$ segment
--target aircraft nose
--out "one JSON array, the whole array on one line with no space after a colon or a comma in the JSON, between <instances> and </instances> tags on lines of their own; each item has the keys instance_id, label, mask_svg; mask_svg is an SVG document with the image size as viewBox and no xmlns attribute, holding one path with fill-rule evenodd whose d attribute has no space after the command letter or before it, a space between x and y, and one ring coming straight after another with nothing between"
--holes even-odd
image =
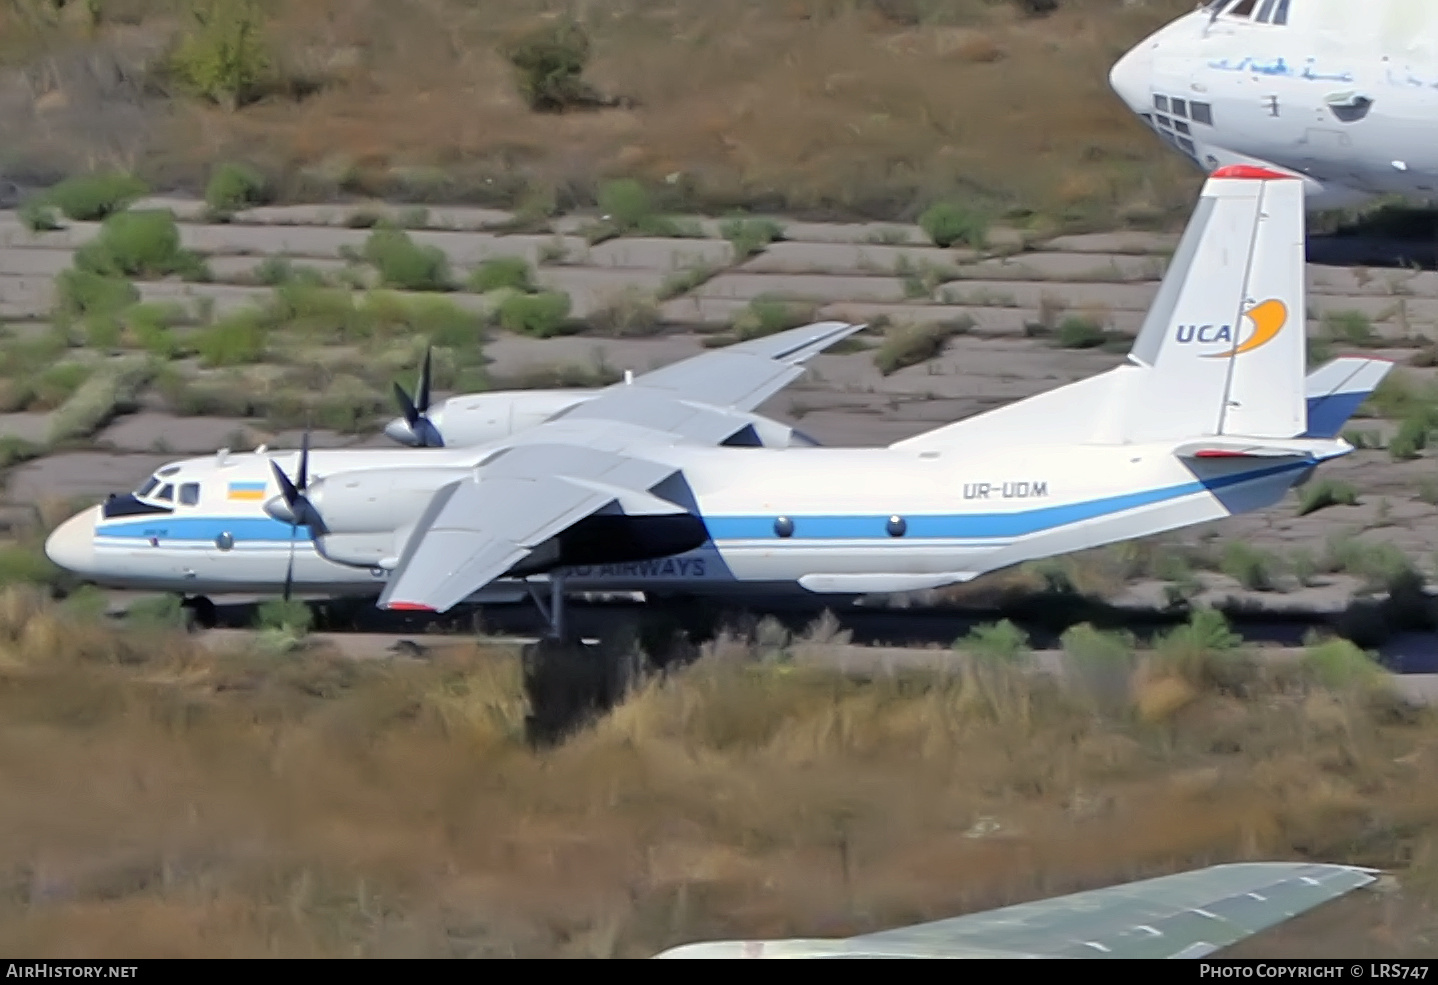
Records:
<instances>
[{"instance_id":1,"label":"aircraft nose","mask_svg":"<svg viewBox=\"0 0 1438 985\"><path fill-rule=\"evenodd\" d=\"M92 572L94 565L94 540L96 524L100 511L100 507L93 507L65 521L50 534L45 543L45 555L56 565L72 573L82 575Z\"/></svg>"},{"instance_id":2,"label":"aircraft nose","mask_svg":"<svg viewBox=\"0 0 1438 985\"><path fill-rule=\"evenodd\" d=\"M1149 112L1154 61L1151 43L1146 42L1125 53L1113 67L1109 75L1110 86L1132 111L1137 114Z\"/></svg>"}]
</instances>

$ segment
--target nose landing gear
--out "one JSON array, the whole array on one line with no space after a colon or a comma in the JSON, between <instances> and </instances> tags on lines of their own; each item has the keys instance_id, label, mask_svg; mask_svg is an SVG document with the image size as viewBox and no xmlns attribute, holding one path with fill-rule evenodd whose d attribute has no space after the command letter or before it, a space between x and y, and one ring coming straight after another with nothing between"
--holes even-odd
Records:
<instances>
[{"instance_id":1,"label":"nose landing gear","mask_svg":"<svg viewBox=\"0 0 1438 985\"><path fill-rule=\"evenodd\" d=\"M183 599L181 604L185 615L186 629L192 632L201 629L213 629L217 624L217 616L215 604L206 596L195 596Z\"/></svg>"}]
</instances>

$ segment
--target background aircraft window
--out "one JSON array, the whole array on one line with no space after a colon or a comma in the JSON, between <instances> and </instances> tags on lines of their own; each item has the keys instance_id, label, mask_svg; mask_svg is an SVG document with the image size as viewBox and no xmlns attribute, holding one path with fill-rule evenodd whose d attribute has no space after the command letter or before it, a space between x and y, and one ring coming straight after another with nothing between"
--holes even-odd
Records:
<instances>
[{"instance_id":1,"label":"background aircraft window","mask_svg":"<svg viewBox=\"0 0 1438 985\"><path fill-rule=\"evenodd\" d=\"M179 502L183 505L188 505L192 506L198 503L200 492L200 484L191 482L181 485L179 493Z\"/></svg>"},{"instance_id":2,"label":"background aircraft window","mask_svg":"<svg viewBox=\"0 0 1438 985\"><path fill-rule=\"evenodd\" d=\"M155 497L156 499L166 501L172 501L174 488L172 484L166 484L160 492Z\"/></svg>"},{"instance_id":3,"label":"background aircraft window","mask_svg":"<svg viewBox=\"0 0 1438 985\"><path fill-rule=\"evenodd\" d=\"M1190 105L1190 116L1195 122L1211 126L1213 123L1210 105L1206 103L1192 102Z\"/></svg>"},{"instance_id":4,"label":"background aircraft window","mask_svg":"<svg viewBox=\"0 0 1438 985\"><path fill-rule=\"evenodd\" d=\"M159 485L158 477L152 476L137 490L135 494L137 498L147 496L151 492Z\"/></svg>"},{"instance_id":5,"label":"background aircraft window","mask_svg":"<svg viewBox=\"0 0 1438 985\"><path fill-rule=\"evenodd\" d=\"M1171 102L1171 111L1174 116L1187 117L1187 105L1185 100L1174 98Z\"/></svg>"},{"instance_id":6,"label":"background aircraft window","mask_svg":"<svg viewBox=\"0 0 1438 985\"><path fill-rule=\"evenodd\" d=\"M1154 95L1154 102L1155 108L1161 112L1168 112L1169 108L1168 97L1161 95Z\"/></svg>"},{"instance_id":7,"label":"background aircraft window","mask_svg":"<svg viewBox=\"0 0 1438 985\"><path fill-rule=\"evenodd\" d=\"M1286 25L1288 21L1288 13L1290 4L1290 0L1279 0L1277 11L1273 16L1272 23L1276 25Z\"/></svg>"}]
</instances>

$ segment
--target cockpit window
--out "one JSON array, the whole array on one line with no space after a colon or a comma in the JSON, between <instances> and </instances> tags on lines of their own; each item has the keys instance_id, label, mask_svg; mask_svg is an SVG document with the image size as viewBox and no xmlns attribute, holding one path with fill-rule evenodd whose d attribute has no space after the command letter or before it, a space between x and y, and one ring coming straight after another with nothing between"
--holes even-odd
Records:
<instances>
[{"instance_id":1,"label":"cockpit window","mask_svg":"<svg viewBox=\"0 0 1438 985\"><path fill-rule=\"evenodd\" d=\"M1225 11L1228 16L1241 17L1247 17L1251 16L1252 12L1258 1L1259 0L1240 0L1237 4Z\"/></svg>"},{"instance_id":2,"label":"cockpit window","mask_svg":"<svg viewBox=\"0 0 1438 985\"><path fill-rule=\"evenodd\" d=\"M154 498L163 501L172 501L174 488L172 484L166 484Z\"/></svg>"},{"instance_id":3,"label":"cockpit window","mask_svg":"<svg viewBox=\"0 0 1438 985\"><path fill-rule=\"evenodd\" d=\"M200 495L200 484L191 482L182 484L179 491L179 502L183 505L192 506L198 503Z\"/></svg>"},{"instance_id":4,"label":"cockpit window","mask_svg":"<svg viewBox=\"0 0 1438 985\"><path fill-rule=\"evenodd\" d=\"M159 478L152 476L135 492L136 498L141 498L150 494L159 484Z\"/></svg>"}]
</instances>

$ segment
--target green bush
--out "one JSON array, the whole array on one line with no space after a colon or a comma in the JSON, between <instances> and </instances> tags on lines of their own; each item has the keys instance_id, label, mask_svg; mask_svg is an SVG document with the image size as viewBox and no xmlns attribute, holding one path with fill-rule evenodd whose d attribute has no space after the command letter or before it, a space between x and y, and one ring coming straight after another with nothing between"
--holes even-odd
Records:
<instances>
[{"instance_id":1,"label":"green bush","mask_svg":"<svg viewBox=\"0 0 1438 985\"><path fill-rule=\"evenodd\" d=\"M263 312L247 310L227 316L202 331L197 338L197 348L203 364L208 367L245 365L262 360L267 350L269 326Z\"/></svg>"},{"instance_id":2,"label":"green bush","mask_svg":"<svg viewBox=\"0 0 1438 985\"><path fill-rule=\"evenodd\" d=\"M150 192L145 183L132 175L117 172L74 176L56 185L43 196L44 201L57 207L67 217L75 221L99 221L123 210Z\"/></svg>"},{"instance_id":3,"label":"green bush","mask_svg":"<svg viewBox=\"0 0 1438 985\"><path fill-rule=\"evenodd\" d=\"M883 375L889 375L900 369L926 361L940 354L950 339L971 330L973 323L971 319L964 318L960 320L914 326L895 326L886 333L885 341L874 354L875 363Z\"/></svg>"},{"instance_id":4,"label":"green bush","mask_svg":"<svg viewBox=\"0 0 1438 985\"><path fill-rule=\"evenodd\" d=\"M169 69L174 78L194 95L231 110L236 109L260 98L272 61L263 36L264 17L253 0L190 0L191 27L169 58Z\"/></svg>"},{"instance_id":5,"label":"green bush","mask_svg":"<svg viewBox=\"0 0 1438 985\"><path fill-rule=\"evenodd\" d=\"M1432 425L1424 415L1406 417L1389 443L1388 450L1393 461L1403 461L1418 458L1422 450L1427 447Z\"/></svg>"},{"instance_id":6,"label":"green bush","mask_svg":"<svg viewBox=\"0 0 1438 985\"><path fill-rule=\"evenodd\" d=\"M313 624L313 614L308 604L301 600L272 599L263 603L257 608L255 626L261 629L284 630L296 635L303 635L311 629Z\"/></svg>"},{"instance_id":7,"label":"green bush","mask_svg":"<svg viewBox=\"0 0 1438 985\"><path fill-rule=\"evenodd\" d=\"M481 315L464 309L448 298L431 296L409 297L379 291L370 293L361 312L372 322L376 335L422 336L435 346L458 349L465 352L478 349L485 340L484 319Z\"/></svg>"},{"instance_id":8,"label":"green bush","mask_svg":"<svg viewBox=\"0 0 1438 985\"><path fill-rule=\"evenodd\" d=\"M88 380L92 373L91 366L75 362L62 362L50 366L39 375L35 382L29 406L34 410L50 410L59 407L66 401Z\"/></svg>"},{"instance_id":9,"label":"green bush","mask_svg":"<svg viewBox=\"0 0 1438 985\"><path fill-rule=\"evenodd\" d=\"M15 435L0 435L0 469L8 468L12 466L38 457L43 452L42 448Z\"/></svg>"},{"instance_id":10,"label":"green bush","mask_svg":"<svg viewBox=\"0 0 1438 985\"><path fill-rule=\"evenodd\" d=\"M76 251L74 262L76 269L106 277L135 277L154 278L178 274L188 279L205 279L209 275L202 260L195 254L181 247L178 227L172 214L163 210L116 213L105 220L98 237Z\"/></svg>"},{"instance_id":11,"label":"green bush","mask_svg":"<svg viewBox=\"0 0 1438 985\"><path fill-rule=\"evenodd\" d=\"M590 42L585 32L572 20L566 19L557 23L539 28L524 35L508 46L504 54L516 70L521 94L531 109L538 112L562 112L566 109L597 102L596 92L581 78L590 56Z\"/></svg>"},{"instance_id":12,"label":"green bush","mask_svg":"<svg viewBox=\"0 0 1438 985\"><path fill-rule=\"evenodd\" d=\"M54 231L61 228L55 208L44 196L35 195L28 198L21 205L18 211L18 216L22 223L32 232Z\"/></svg>"},{"instance_id":13,"label":"green bush","mask_svg":"<svg viewBox=\"0 0 1438 985\"><path fill-rule=\"evenodd\" d=\"M1330 506L1339 505L1358 505L1358 492L1349 484L1335 480L1323 480L1306 486L1301 494L1300 505L1296 515L1304 516Z\"/></svg>"},{"instance_id":14,"label":"green bush","mask_svg":"<svg viewBox=\"0 0 1438 985\"><path fill-rule=\"evenodd\" d=\"M1386 676L1386 670L1367 653L1347 639L1320 640L1315 638L1306 641L1306 649L1302 659L1303 668L1322 686L1336 690L1354 686L1369 687L1382 683Z\"/></svg>"},{"instance_id":15,"label":"green bush","mask_svg":"<svg viewBox=\"0 0 1438 985\"><path fill-rule=\"evenodd\" d=\"M1089 318L1078 316L1071 316L1064 319L1059 328L1055 344L1062 348L1079 349L1096 348L1105 344L1108 338L1107 333L1101 325Z\"/></svg>"},{"instance_id":16,"label":"green bush","mask_svg":"<svg viewBox=\"0 0 1438 985\"><path fill-rule=\"evenodd\" d=\"M503 288L509 288L526 293L533 292L534 288L530 266L527 260L521 257L499 257L483 262L469 277L468 286L471 291L478 293L484 293Z\"/></svg>"},{"instance_id":17,"label":"green bush","mask_svg":"<svg viewBox=\"0 0 1438 985\"><path fill-rule=\"evenodd\" d=\"M1008 619L995 624L989 624L976 627L969 635L955 643L955 648L969 652L980 657L1006 662L1014 662L1024 655L1028 645L1028 636Z\"/></svg>"},{"instance_id":18,"label":"green bush","mask_svg":"<svg viewBox=\"0 0 1438 985\"><path fill-rule=\"evenodd\" d=\"M130 605L125 612L125 621L133 625L150 629L180 629L186 626L186 613L179 595L167 594L138 600Z\"/></svg>"},{"instance_id":19,"label":"green bush","mask_svg":"<svg viewBox=\"0 0 1438 985\"><path fill-rule=\"evenodd\" d=\"M939 203L932 206L921 215L919 223L935 245L945 248L961 242L980 250L985 245L987 233L987 222L980 213L956 203Z\"/></svg>"},{"instance_id":20,"label":"green bush","mask_svg":"<svg viewBox=\"0 0 1438 985\"><path fill-rule=\"evenodd\" d=\"M634 179L621 179L604 183L598 194L598 206L608 220L622 231L630 231L638 228L653 217L653 209L650 197L644 186Z\"/></svg>"},{"instance_id":21,"label":"green bush","mask_svg":"<svg viewBox=\"0 0 1438 985\"><path fill-rule=\"evenodd\" d=\"M735 217L720 223L720 234L733 245L736 259L742 259L758 253L768 245L783 238L785 228L773 219L759 218Z\"/></svg>"},{"instance_id":22,"label":"green bush","mask_svg":"<svg viewBox=\"0 0 1438 985\"><path fill-rule=\"evenodd\" d=\"M0 587L15 584L31 584L42 585L50 583L59 575L59 571L39 549L12 544L0 545Z\"/></svg>"},{"instance_id":23,"label":"green bush","mask_svg":"<svg viewBox=\"0 0 1438 985\"><path fill-rule=\"evenodd\" d=\"M56 308L61 315L78 318L94 315L114 315L139 300L139 293L135 286L122 277L108 276L81 269L69 269L61 272L56 281Z\"/></svg>"},{"instance_id":24,"label":"green bush","mask_svg":"<svg viewBox=\"0 0 1438 985\"><path fill-rule=\"evenodd\" d=\"M559 292L544 292L536 294L515 294L505 299L499 307L499 322L506 330L520 334L544 338L561 333L566 326L571 308L571 301L567 294Z\"/></svg>"},{"instance_id":25,"label":"green bush","mask_svg":"<svg viewBox=\"0 0 1438 985\"><path fill-rule=\"evenodd\" d=\"M125 310L119 317L120 322L135 344L152 354L166 360L171 359L180 354L182 348L173 331L175 326L184 320L184 311L175 304L139 303Z\"/></svg>"},{"instance_id":26,"label":"green bush","mask_svg":"<svg viewBox=\"0 0 1438 985\"><path fill-rule=\"evenodd\" d=\"M1322 318L1322 324L1325 334L1330 338L1356 345L1363 345L1373 341L1374 335L1370 319L1362 312L1350 310L1325 313Z\"/></svg>"},{"instance_id":27,"label":"green bush","mask_svg":"<svg viewBox=\"0 0 1438 985\"><path fill-rule=\"evenodd\" d=\"M227 163L220 166L213 172L205 192L206 203L214 212L226 214L263 203L269 199L269 187L264 176L254 168L241 164Z\"/></svg>"},{"instance_id":28,"label":"green bush","mask_svg":"<svg viewBox=\"0 0 1438 985\"><path fill-rule=\"evenodd\" d=\"M1268 592L1274 589L1274 579L1276 575L1277 559L1244 541L1231 541L1225 549L1221 566L1223 572L1251 591Z\"/></svg>"},{"instance_id":29,"label":"green bush","mask_svg":"<svg viewBox=\"0 0 1438 985\"><path fill-rule=\"evenodd\" d=\"M364 245L364 258L378 270L383 286L412 291L446 291L452 289L448 259L444 252L437 247L416 245L405 230L382 228L374 231Z\"/></svg>"},{"instance_id":30,"label":"green bush","mask_svg":"<svg viewBox=\"0 0 1438 985\"><path fill-rule=\"evenodd\" d=\"M742 340L758 338L800 326L812 320L814 310L812 305L762 295L752 300L745 310L740 313L733 323L734 333Z\"/></svg>"},{"instance_id":31,"label":"green bush","mask_svg":"<svg viewBox=\"0 0 1438 985\"><path fill-rule=\"evenodd\" d=\"M154 375L146 360L130 359L125 362L106 365L92 374L51 417L47 442L53 446L72 439L87 437L121 413L131 409L140 391Z\"/></svg>"}]
</instances>

